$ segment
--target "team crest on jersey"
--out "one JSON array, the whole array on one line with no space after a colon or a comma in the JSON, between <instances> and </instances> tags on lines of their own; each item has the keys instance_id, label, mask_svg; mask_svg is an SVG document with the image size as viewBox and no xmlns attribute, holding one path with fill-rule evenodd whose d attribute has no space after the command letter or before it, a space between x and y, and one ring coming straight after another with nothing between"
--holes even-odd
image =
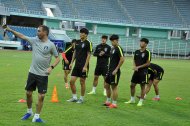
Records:
<instances>
[{"instance_id":1,"label":"team crest on jersey","mask_svg":"<svg viewBox=\"0 0 190 126\"><path fill-rule=\"evenodd\" d=\"M48 50L48 46L44 46L44 50Z\"/></svg>"},{"instance_id":2,"label":"team crest on jersey","mask_svg":"<svg viewBox=\"0 0 190 126\"><path fill-rule=\"evenodd\" d=\"M83 42L82 47L83 49L85 45L85 44Z\"/></svg>"},{"instance_id":3,"label":"team crest on jersey","mask_svg":"<svg viewBox=\"0 0 190 126\"><path fill-rule=\"evenodd\" d=\"M146 53L142 53L142 58L144 58L145 54Z\"/></svg>"},{"instance_id":4,"label":"team crest on jersey","mask_svg":"<svg viewBox=\"0 0 190 126\"><path fill-rule=\"evenodd\" d=\"M104 50L106 53L108 49L106 48L104 48Z\"/></svg>"}]
</instances>

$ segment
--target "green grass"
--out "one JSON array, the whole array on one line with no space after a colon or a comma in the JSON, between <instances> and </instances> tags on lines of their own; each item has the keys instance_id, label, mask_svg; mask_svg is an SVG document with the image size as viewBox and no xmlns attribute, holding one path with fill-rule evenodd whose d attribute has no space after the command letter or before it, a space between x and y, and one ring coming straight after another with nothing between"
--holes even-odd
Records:
<instances>
[{"instance_id":1,"label":"green grass","mask_svg":"<svg viewBox=\"0 0 190 126\"><path fill-rule=\"evenodd\" d=\"M189 93L190 87L190 81L189 72L190 70L189 61L185 60L176 60L152 59L152 62L159 64L165 69L165 74L159 86L160 88L161 101L157 102L150 100L154 95L153 89L148 95L143 107L138 107L135 105L127 105L123 103L130 98L130 92L129 87L132 74L132 58L127 57L123 66L122 67L122 72L119 87L118 109L107 109L100 105L104 102L105 98L102 94L103 92L102 78L100 78L97 90L97 95L86 95L85 98L86 102L82 105L66 102L66 100L70 98L71 94L70 90L66 90L64 87L63 76L63 72L60 64L55 69L49 77L49 83L48 92L46 96L44 106L40 117L45 120L45 124L33 124L30 119L26 121L19 120L26 111L26 104L17 102L20 98L25 98L25 92L24 88L26 83L27 76L31 61L31 52L10 51L4 50L0 50L0 122L0 126L28 126L32 125L63 126L65 125L70 126L104 126L108 125L117 126L123 125L132 126L150 126L154 125L167 126L190 126L190 97ZM89 77L86 82L87 92L91 90L96 59L93 57L90 62L90 68ZM57 85L59 103L51 103L50 100L54 85ZM37 92L34 92L34 98L33 109L34 111L37 98ZM80 93L80 86L77 80L77 92ZM183 100L179 101L175 100L176 96L182 97ZM136 94L139 94L140 89L138 85Z\"/></svg>"}]
</instances>

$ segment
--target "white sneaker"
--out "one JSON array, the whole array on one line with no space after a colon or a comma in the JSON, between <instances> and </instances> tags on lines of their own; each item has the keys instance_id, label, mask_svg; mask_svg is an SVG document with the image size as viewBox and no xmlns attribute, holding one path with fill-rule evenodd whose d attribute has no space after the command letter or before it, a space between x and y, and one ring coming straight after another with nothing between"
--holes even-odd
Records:
<instances>
[{"instance_id":1,"label":"white sneaker","mask_svg":"<svg viewBox=\"0 0 190 126\"><path fill-rule=\"evenodd\" d=\"M134 104L135 102L135 100L130 100L126 102L123 103L130 104Z\"/></svg>"},{"instance_id":2,"label":"white sneaker","mask_svg":"<svg viewBox=\"0 0 190 126\"><path fill-rule=\"evenodd\" d=\"M137 106L139 107L143 106L143 102L138 102Z\"/></svg>"},{"instance_id":3,"label":"white sneaker","mask_svg":"<svg viewBox=\"0 0 190 126\"><path fill-rule=\"evenodd\" d=\"M77 102L79 100L72 98L66 101L70 102Z\"/></svg>"},{"instance_id":4,"label":"white sneaker","mask_svg":"<svg viewBox=\"0 0 190 126\"><path fill-rule=\"evenodd\" d=\"M81 99L80 99L75 103L81 104L85 101Z\"/></svg>"},{"instance_id":5,"label":"white sneaker","mask_svg":"<svg viewBox=\"0 0 190 126\"><path fill-rule=\"evenodd\" d=\"M92 91L86 94L91 94L89 95L93 94L96 94L96 92Z\"/></svg>"}]
</instances>

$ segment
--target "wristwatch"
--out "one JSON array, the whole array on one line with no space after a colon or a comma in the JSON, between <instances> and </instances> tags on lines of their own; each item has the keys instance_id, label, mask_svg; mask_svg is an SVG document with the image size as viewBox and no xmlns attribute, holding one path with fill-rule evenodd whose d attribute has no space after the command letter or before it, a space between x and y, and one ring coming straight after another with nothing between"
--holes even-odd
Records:
<instances>
[{"instance_id":1,"label":"wristwatch","mask_svg":"<svg viewBox=\"0 0 190 126\"><path fill-rule=\"evenodd\" d=\"M51 68L54 69L54 66L52 64Z\"/></svg>"}]
</instances>

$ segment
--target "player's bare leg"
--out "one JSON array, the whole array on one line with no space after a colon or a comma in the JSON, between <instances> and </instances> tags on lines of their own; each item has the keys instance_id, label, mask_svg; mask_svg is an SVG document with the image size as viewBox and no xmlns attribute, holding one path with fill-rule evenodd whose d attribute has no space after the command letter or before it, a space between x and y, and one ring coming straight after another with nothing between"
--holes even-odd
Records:
<instances>
[{"instance_id":1,"label":"player's bare leg","mask_svg":"<svg viewBox=\"0 0 190 126\"><path fill-rule=\"evenodd\" d=\"M135 96L134 98L135 94L135 90L136 84L135 83L131 83L130 87L131 91L131 97L129 101L124 103L128 104L135 103Z\"/></svg>"},{"instance_id":2,"label":"player's bare leg","mask_svg":"<svg viewBox=\"0 0 190 126\"><path fill-rule=\"evenodd\" d=\"M116 101L118 97L117 85L112 85L111 88L112 88L113 96L112 97L113 101Z\"/></svg>"},{"instance_id":3,"label":"player's bare leg","mask_svg":"<svg viewBox=\"0 0 190 126\"><path fill-rule=\"evenodd\" d=\"M77 98L76 89L75 83L77 79L77 77L75 76L71 76L70 85L72 93L72 98L66 101L73 102L77 102Z\"/></svg>"},{"instance_id":4,"label":"player's bare leg","mask_svg":"<svg viewBox=\"0 0 190 126\"><path fill-rule=\"evenodd\" d=\"M64 75L65 87L67 90L69 87L68 80L68 76L70 72L70 70L64 70Z\"/></svg>"},{"instance_id":5,"label":"player's bare leg","mask_svg":"<svg viewBox=\"0 0 190 126\"><path fill-rule=\"evenodd\" d=\"M153 83L153 81L151 80L149 80L149 84L147 84L145 91L144 100L146 97L146 96L149 92Z\"/></svg>"},{"instance_id":6,"label":"player's bare leg","mask_svg":"<svg viewBox=\"0 0 190 126\"><path fill-rule=\"evenodd\" d=\"M159 91L158 85L159 81L160 80L154 79L153 84L156 96L152 99L158 101L160 100Z\"/></svg>"},{"instance_id":7,"label":"player's bare leg","mask_svg":"<svg viewBox=\"0 0 190 126\"><path fill-rule=\"evenodd\" d=\"M141 89L141 97L137 105L138 106L142 106L143 104L144 97L145 93L145 84L142 84L140 85Z\"/></svg>"},{"instance_id":8,"label":"player's bare leg","mask_svg":"<svg viewBox=\"0 0 190 126\"><path fill-rule=\"evenodd\" d=\"M104 105L107 106L109 106L111 103L111 90L110 85L106 83L105 85L107 97L106 101Z\"/></svg>"},{"instance_id":9,"label":"player's bare leg","mask_svg":"<svg viewBox=\"0 0 190 126\"><path fill-rule=\"evenodd\" d=\"M36 113L40 114L41 110L42 109L45 96L45 94L43 94L39 93L38 96L38 103L35 105L37 106L36 109Z\"/></svg>"},{"instance_id":10,"label":"player's bare leg","mask_svg":"<svg viewBox=\"0 0 190 126\"><path fill-rule=\"evenodd\" d=\"M85 84L86 78L80 78L81 90L81 94L80 99L76 102L79 103L83 103L84 101L84 97L86 88Z\"/></svg>"},{"instance_id":11,"label":"player's bare leg","mask_svg":"<svg viewBox=\"0 0 190 126\"><path fill-rule=\"evenodd\" d=\"M87 93L90 94L96 94L96 88L98 84L98 82L99 76L95 75L94 76L93 87L91 92Z\"/></svg>"},{"instance_id":12,"label":"player's bare leg","mask_svg":"<svg viewBox=\"0 0 190 126\"><path fill-rule=\"evenodd\" d=\"M27 91L26 94L27 100L26 98L27 102L27 106L29 110L30 109L32 108L32 100L33 102L32 93L34 92L30 91Z\"/></svg>"},{"instance_id":13,"label":"player's bare leg","mask_svg":"<svg viewBox=\"0 0 190 126\"><path fill-rule=\"evenodd\" d=\"M26 95L27 107L27 113L20 119L25 120L27 119L33 115L32 106L32 100L33 102L32 93L34 92L30 91L26 91Z\"/></svg>"},{"instance_id":14,"label":"player's bare leg","mask_svg":"<svg viewBox=\"0 0 190 126\"><path fill-rule=\"evenodd\" d=\"M106 77L104 76L103 75L104 81L104 90L103 95L106 96L107 95L106 92L106 85L105 87L106 83L105 81Z\"/></svg>"},{"instance_id":15,"label":"player's bare leg","mask_svg":"<svg viewBox=\"0 0 190 126\"><path fill-rule=\"evenodd\" d=\"M153 83L152 79L151 81L150 79L148 86L147 84L145 94L148 94L150 90Z\"/></svg>"},{"instance_id":16,"label":"player's bare leg","mask_svg":"<svg viewBox=\"0 0 190 126\"><path fill-rule=\"evenodd\" d=\"M117 102L118 94L117 85L111 85L112 91L112 104L108 107L111 108L117 108Z\"/></svg>"},{"instance_id":17,"label":"player's bare leg","mask_svg":"<svg viewBox=\"0 0 190 126\"><path fill-rule=\"evenodd\" d=\"M39 93L38 96L38 103L36 105L36 112L33 118L32 122L37 122L35 121L40 119L42 121L40 118L40 113L42 109L45 96L45 94Z\"/></svg>"}]
</instances>

